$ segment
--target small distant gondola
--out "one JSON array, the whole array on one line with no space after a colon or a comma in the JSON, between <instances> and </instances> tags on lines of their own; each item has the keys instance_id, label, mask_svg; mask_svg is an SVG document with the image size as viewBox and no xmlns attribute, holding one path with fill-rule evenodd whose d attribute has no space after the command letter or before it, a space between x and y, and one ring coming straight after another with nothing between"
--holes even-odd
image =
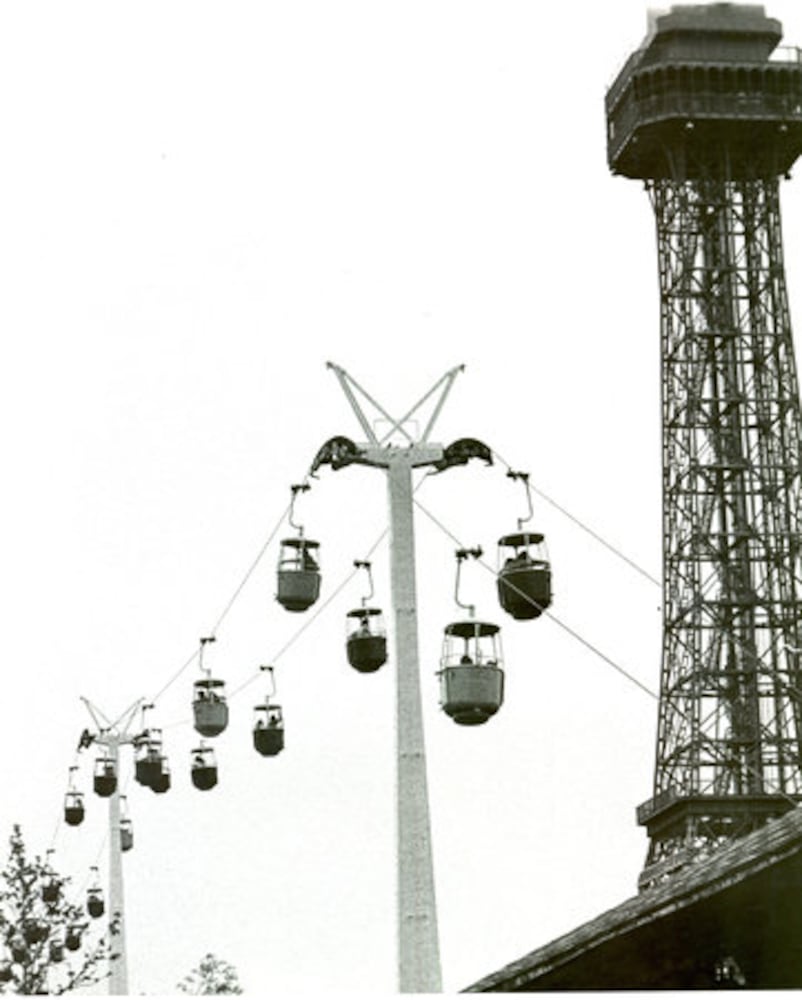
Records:
<instances>
[{"instance_id":1,"label":"small distant gondola","mask_svg":"<svg viewBox=\"0 0 802 1000\"><path fill-rule=\"evenodd\" d=\"M194 728L203 737L215 737L226 729L229 719L229 712L226 700L224 681L212 677L210 671L204 668L203 661L204 646L215 641L214 636L201 639L199 662L200 670L206 675L194 683L193 711L194 717Z\"/></svg>"},{"instance_id":2,"label":"small distant gondola","mask_svg":"<svg viewBox=\"0 0 802 1000\"><path fill-rule=\"evenodd\" d=\"M117 776L115 763L111 758L104 756L100 756L95 763L93 785L95 793L102 797L109 797L114 793L117 787Z\"/></svg>"},{"instance_id":3,"label":"small distant gondola","mask_svg":"<svg viewBox=\"0 0 802 1000\"><path fill-rule=\"evenodd\" d=\"M191 776L192 783L195 788L204 791L214 788L218 782L218 770L213 749L202 745L196 749L192 751Z\"/></svg>"},{"instance_id":4,"label":"small distant gondola","mask_svg":"<svg viewBox=\"0 0 802 1000\"><path fill-rule=\"evenodd\" d=\"M254 706L253 744L256 751L263 756L275 756L284 749L284 722L282 709L280 705L271 703L271 697L275 695L275 681L272 666L261 666L261 670L269 672L271 680L271 690L265 697L264 703Z\"/></svg>"},{"instance_id":5,"label":"small distant gondola","mask_svg":"<svg viewBox=\"0 0 802 1000\"><path fill-rule=\"evenodd\" d=\"M83 803L83 793L73 790L66 792L64 810L64 818L67 825L72 826L77 826L81 824L85 815L85 811Z\"/></svg>"},{"instance_id":6,"label":"small distant gondola","mask_svg":"<svg viewBox=\"0 0 802 1000\"><path fill-rule=\"evenodd\" d=\"M95 885L91 887L87 890L87 897L86 908L90 917L96 919L102 916L105 911L105 904L102 890L97 883L97 868L93 866L91 870L95 876Z\"/></svg>"},{"instance_id":7,"label":"small distant gondola","mask_svg":"<svg viewBox=\"0 0 802 1000\"><path fill-rule=\"evenodd\" d=\"M119 829L120 843L120 848L122 852L128 852L133 848L134 842L133 823L128 813L127 796L120 796L120 807L121 813Z\"/></svg>"},{"instance_id":8,"label":"small distant gondola","mask_svg":"<svg viewBox=\"0 0 802 1000\"><path fill-rule=\"evenodd\" d=\"M69 770L69 776L68 789L65 796L64 807L64 815L65 823L70 826L77 826L82 823L85 815L85 811L83 801L83 793L74 789L74 775L77 768L74 764Z\"/></svg>"}]
</instances>

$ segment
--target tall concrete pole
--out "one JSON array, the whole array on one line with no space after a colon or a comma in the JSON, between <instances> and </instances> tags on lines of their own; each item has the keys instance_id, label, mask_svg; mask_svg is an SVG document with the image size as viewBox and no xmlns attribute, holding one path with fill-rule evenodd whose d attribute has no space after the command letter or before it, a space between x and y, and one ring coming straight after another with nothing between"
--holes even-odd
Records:
<instances>
[{"instance_id":1,"label":"tall concrete pole","mask_svg":"<svg viewBox=\"0 0 802 1000\"><path fill-rule=\"evenodd\" d=\"M401 993L436 993L442 990L428 798L426 765L420 691L411 464L409 450L405 449L393 455L387 468L389 492L391 547L391 583L395 625L397 785L398 890L398 953L399 989Z\"/></svg>"},{"instance_id":2,"label":"tall concrete pole","mask_svg":"<svg viewBox=\"0 0 802 1000\"><path fill-rule=\"evenodd\" d=\"M116 788L109 800L109 891L108 906L109 928L109 946L111 951L109 995L128 995L127 959L124 914L124 893L120 823L119 748L120 738L115 732L106 735L106 747L118 779Z\"/></svg>"},{"instance_id":3,"label":"tall concrete pole","mask_svg":"<svg viewBox=\"0 0 802 1000\"><path fill-rule=\"evenodd\" d=\"M322 463L331 463L335 469L354 462L387 471L390 515L391 586L394 617L396 675L398 972L400 993L439 993L442 989L419 669L413 507L412 468L429 466L441 470L453 464L463 464L472 456L493 463L488 448L474 439L461 439L446 449L427 440L461 365L448 371L401 419L395 419L342 368L329 362L369 441L360 446L341 436L331 439L320 450L311 470L312 475ZM433 411L420 439L416 440L407 428L407 421L440 390ZM356 397L357 391L391 427L380 441Z\"/></svg>"},{"instance_id":4,"label":"tall concrete pole","mask_svg":"<svg viewBox=\"0 0 802 1000\"><path fill-rule=\"evenodd\" d=\"M108 941L110 952L114 957L109 959L109 995L128 995L128 987L121 835L120 782L119 750L121 745L135 742L127 732L143 700L139 699L114 722L110 722L103 712L87 699L81 698L99 730L93 740L106 749L106 756L112 765L117 779L115 790L109 798L109 825L108 904L107 908L109 924Z\"/></svg>"}]
</instances>

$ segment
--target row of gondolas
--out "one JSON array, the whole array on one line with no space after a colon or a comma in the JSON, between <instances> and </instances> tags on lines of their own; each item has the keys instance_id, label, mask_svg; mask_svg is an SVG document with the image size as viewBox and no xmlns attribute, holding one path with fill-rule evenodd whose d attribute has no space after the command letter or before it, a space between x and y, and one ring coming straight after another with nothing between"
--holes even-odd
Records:
<instances>
[{"instance_id":1,"label":"row of gondolas","mask_svg":"<svg viewBox=\"0 0 802 1000\"><path fill-rule=\"evenodd\" d=\"M64 928L53 929L48 918L57 908L63 892L63 881L51 870L42 880L40 893L43 906L40 915L34 915L32 905L28 910L20 925L7 941L7 958L0 963L0 986L10 982L14 977L13 964L25 966L29 961L32 952L40 952L47 945L47 955L51 963L58 964L66 959L65 951L76 952L81 948L83 935L89 925L85 922L77 921ZM85 906L87 914L93 919L101 918L105 911L105 901L99 883L97 867L92 867L93 885L87 888Z\"/></svg>"},{"instance_id":2,"label":"row of gondolas","mask_svg":"<svg viewBox=\"0 0 802 1000\"><path fill-rule=\"evenodd\" d=\"M445 626L440 665L440 703L444 712L459 725L481 725L497 712L503 702L504 684L500 626L476 618L474 606L460 602L460 568L467 557L481 558L481 548L457 550L455 602L469 614ZM542 534L523 530L523 523L533 515L527 473L507 473L525 484L530 516L518 520L518 530L498 539L497 593L501 607L516 620L535 620L552 603L551 571ZM204 649L214 638L201 639L199 662L202 677L194 682L193 703L194 727L203 739L191 753L190 775L193 786L202 791L213 789L219 780L214 749L205 742L223 733L230 721L224 682L204 667ZM305 612L319 599L320 587L319 542L305 537L303 526L294 523L290 515L290 522L298 534L281 542L277 573L277 601L290 612ZM373 590L370 562L356 561L354 567L368 571L369 589L360 606L346 614L346 653L349 664L360 673L374 673L387 661L387 641L382 610L371 605ZM136 782L159 794L170 790L171 774L159 729L145 728L134 741ZM271 703L276 689L271 666L263 669L270 672L272 691L254 709L252 736L254 749L262 756L275 756L284 748L284 722L281 705ZM95 762L93 788L97 795L109 798L117 788L117 775L114 760L102 755ZM84 818L83 794L72 786L72 775L63 810L67 825L78 826ZM121 823L124 851L133 834L123 833L128 824L125 817Z\"/></svg>"}]
</instances>

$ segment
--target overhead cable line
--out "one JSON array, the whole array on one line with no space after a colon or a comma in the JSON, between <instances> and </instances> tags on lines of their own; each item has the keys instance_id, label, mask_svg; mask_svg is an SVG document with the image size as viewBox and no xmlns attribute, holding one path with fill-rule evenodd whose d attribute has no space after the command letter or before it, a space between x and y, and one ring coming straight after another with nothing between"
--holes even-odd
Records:
<instances>
[{"instance_id":1,"label":"overhead cable line","mask_svg":"<svg viewBox=\"0 0 802 1000\"><path fill-rule=\"evenodd\" d=\"M610 551L621 559L637 572L658 587L662 587L661 581L594 530L548 495L530 483L530 488L552 506ZM510 471L511 467L505 459L494 450L493 455Z\"/></svg>"},{"instance_id":2,"label":"overhead cable line","mask_svg":"<svg viewBox=\"0 0 802 1000\"><path fill-rule=\"evenodd\" d=\"M323 612L351 581L359 571L358 567L354 567L329 595L303 623L273 657L270 662L275 664ZM229 700L241 692L258 678L262 674L260 669L230 693ZM389 529L385 528L367 551L366 556L371 556L388 534Z\"/></svg>"},{"instance_id":3,"label":"overhead cable line","mask_svg":"<svg viewBox=\"0 0 802 1000\"><path fill-rule=\"evenodd\" d=\"M584 638L581 634L561 620L550 609L544 609L542 613L551 619L560 627L613 668L653 698L658 701L660 696L651 689L592 643ZM462 548L462 543L441 521L416 499L415 504L432 522ZM477 563L495 576L495 569L480 557ZM521 596L526 598L525 593Z\"/></svg>"},{"instance_id":4,"label":"overhead cable line","mask_svg":"<svg viewBox=\"0 0 802 1000\"><path fill-rule=\"evenodd\" d=\"M579 633L555 616L551 610L546 608L541 611L578 641L651 697L659 702L659 695L587 640ZM797 801L785 792L778 782L768 778L751 765L745 765L747 770L779 795L796 807ZM462 543L447 527L416 499L415 504L442 531L462 548ZM726 765L728 762L714 741L703 735L703 740L714 759L718 758L718 762ZM480 557L476 561L495 576L495 569ZM687 724L692 725L694 721L683 712L676 712ZM529 600L528 596L519 590L520 597ZM515 584L507 584L517 591Z\"/></svg>"},{"instance_id":5,"label":"overhead cable line","mask_svg":"<svg viewBox=\"0 0 802 1000\"><path fill-rule=\"evenodd\" d=\"M278 533L292 506L288 505L254 559L215 623L209 635L212 639L220 627L253 574ZM155 704L158 700L199 656L199 652L197 648L192 654L172 676L150 701Z\"/></svg>"}]
</instances>

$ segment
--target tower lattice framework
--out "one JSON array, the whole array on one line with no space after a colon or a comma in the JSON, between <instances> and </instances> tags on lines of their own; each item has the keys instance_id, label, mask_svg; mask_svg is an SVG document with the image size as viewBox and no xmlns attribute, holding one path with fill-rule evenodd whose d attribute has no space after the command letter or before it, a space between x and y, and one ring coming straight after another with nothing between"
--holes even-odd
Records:
<instances>
[{"instance_id":1,"label":"tower lattice framework","mask_svg":"<svg viewBox=\"0 0 802 1000\"><path fill-rule=\"evenodd\" d=\"M782 29L759 6L677 6L656 21L644 47L632 56L607 95L609 156L613 171L645 180L656 219L661 313L663 491L663 641L654 795L638 809L638 821L646 827L651 842L639 885L644 888L802 802L802 416L785 281L778 182L802 149L802 64L798 50L773 56Z\"/></svg>"}]
</instances>

